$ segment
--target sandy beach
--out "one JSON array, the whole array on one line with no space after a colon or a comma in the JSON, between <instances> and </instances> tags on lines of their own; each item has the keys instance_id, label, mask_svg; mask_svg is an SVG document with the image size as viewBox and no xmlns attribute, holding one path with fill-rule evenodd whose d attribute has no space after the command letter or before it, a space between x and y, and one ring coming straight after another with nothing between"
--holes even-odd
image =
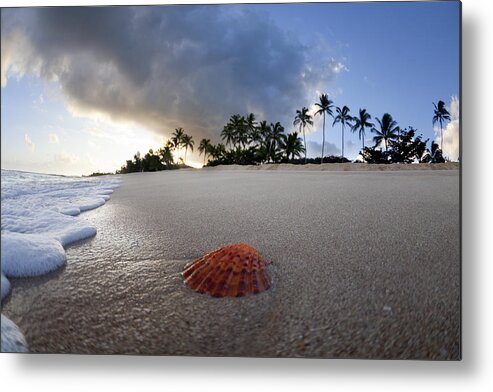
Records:
<instances>
[{"instance_id":1,"label":"sandy beach","mask_svg":"<svg viewBox=\"0 0 493 392\"><path fill-rule=\"evenodd\" d=\"M219 356L422 359L460 359L460 227L459 172L457 164L444 164L442 168L430 165L373 165L375 171L367 171L370 165L324 165L322 169L297 167L271 168L217 168L128 174L105 206L83 214L98 230L97 236L67 248L67 267L40 278L12 279L13 293L3 306L3 313L16 323L25 335L31 352ZM196 293L184 285L181 273L185 264L218 247L235 242L248 242L273 263L268 267L274 282L271 289L260 294L239 298L216 298Z\"/></svg>"}]
</instances>

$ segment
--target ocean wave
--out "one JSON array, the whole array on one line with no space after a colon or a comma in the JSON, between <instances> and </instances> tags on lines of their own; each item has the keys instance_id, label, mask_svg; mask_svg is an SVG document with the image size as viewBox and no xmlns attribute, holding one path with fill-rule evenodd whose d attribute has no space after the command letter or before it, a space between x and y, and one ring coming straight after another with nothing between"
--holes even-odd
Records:
<instances>
[{"instance_id":1,"label":"ocean wave","mask_svg":"<svg viewBox=\"0 0 493 392\"><path fill-rule=\"evenodd\" d=\"M1 297L2 301L9 293L11 288L8 278L30 277L44 274L61 267L66 263L65 247L74 242L96 235L97 229L86 220L79 216L81 212L96 208L105 204L113 190L121 184L121 178L112 176L90 177L71 177L24 172L1 169L1 176ZM2 314L2 352L4 342L21 342L9 346L11 350L23 351L26 347L21 333L12 321L3 323L4 316Z\"/></svg>"}]
</instances>

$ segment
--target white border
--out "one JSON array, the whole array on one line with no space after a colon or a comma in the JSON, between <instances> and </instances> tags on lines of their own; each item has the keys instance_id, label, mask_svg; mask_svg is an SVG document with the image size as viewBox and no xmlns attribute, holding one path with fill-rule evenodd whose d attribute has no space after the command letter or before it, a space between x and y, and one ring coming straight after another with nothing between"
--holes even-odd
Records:
<instances>
[{"instance_id":1,"label":"white border","mask_svg":"<svg viewBox=\"0 0 493 392\"><path fill-rule=\"evenodd\" d=\"M493 41L490 0L463 0L463 90L462 101L463 135L463 178L463 361L457 362L334 360L264 359L229 358L157 357L42 355L18 355L0 354L1 385L4 391L46 390L63 391L143 391L156 388L173 391L219 391L227 388L237 391L277 390L290 391L332 390L337 391L462 391L485 391L493 385L492 369L493 303L493 267L491 226L492 210L491 168L493 131L491 123L492 100L484 86L492 87L491 73L493 69L491 45ZM70 5L83 5L163 4L163 1L90 1L78 0ZM0 0L0 6L69 5L66 1L42 1ZM177 3L204 3L204 1L183 1ZM236 2L215 0L215 4Z\"/></svg>"}]
</instances>

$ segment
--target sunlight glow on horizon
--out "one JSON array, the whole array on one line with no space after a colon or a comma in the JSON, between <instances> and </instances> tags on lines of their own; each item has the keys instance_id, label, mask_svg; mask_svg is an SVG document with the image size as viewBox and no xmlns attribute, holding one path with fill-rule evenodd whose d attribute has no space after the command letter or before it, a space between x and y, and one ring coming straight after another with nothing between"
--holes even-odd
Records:
<instances>
[{"instance_id":1,"label":"sunlight glow on horizon","mask_svg":"<svg viewBox=\"0 0 493 392\"><path fill-rule=\"evenodd\" d=\"M2 145L1 168L41 173L71 175L86 175L96 172L115 172L138 152L144 155L151 148L155 150L163 146L165 137L149 130L138 124L125 121L114 121L109 116L97 113L84 114L82 110L75 115L60 94L51 94L56 88L57 82L43 82L34 77L25 77L18 79L10 77L6 87L2 88ZM23 94L26 89L30 94ZM25 115L27 109L29 116Z\"/></svg>"},{"instance_id":2,"label":"sunlight glow on horizon","mask_svg":"<svg viewBox=\"0 0 493 392\"><path fill-rule=\"evenodd\" d=\"M61 94L58 81L42 81L38 76L9 77L8 82L2 89L2 139L7 139L9 143L2 143L1 165L4 169L25 171L38 173L68 175L87 175L97 172L116 172L138 153L143 156L151 149L155 151L164 146L171 136L172 129L167 136L149 129L135 122L124 120L116 120L106 113L93 110L85 110L74 105ZM198 152L188 150L186 164L195 168L200 168L204 165L193 156ZM174 152L175 161L184 157L184 149ZM25 96L20 94L24 90L33 90ZM12 146L18 146L18 152L12 152ZM25 116L25 109L30 111L31 116ZM15 98L10 98L11 93Z\"/></svg>"},{"instance_id":3,"label":"sunlight glow on horizon","mask_svg":"<svg viewBox=\"0 0 493 392\"><path fill-rule=\"evenodd\" d=\"M199 169L203 167L203 163L195 162L197 161L189 160L187 158L186 165Z\"/></svg>"}]
</instances>

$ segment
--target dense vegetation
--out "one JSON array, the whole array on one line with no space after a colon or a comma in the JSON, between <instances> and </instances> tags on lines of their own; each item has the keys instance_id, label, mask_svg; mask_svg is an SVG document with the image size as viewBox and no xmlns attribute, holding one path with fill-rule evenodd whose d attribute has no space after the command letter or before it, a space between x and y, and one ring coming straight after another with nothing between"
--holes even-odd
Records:
<instances>
[{"instance_id":1,"label":"dense vegetation","mask_svg":"<svg viewBox=\"0 0 493 392\"><path fill-rule=\"evenodd\" d=\"M82 175L82 177L93 177L109 175L113 175L115 173L107 172L101 172L97 171L99 172L93 172L92 174L85 176L86 175Z\"/></svg>"},{"instance_id":2,"label":"dense vegetation","mask_svg":"<svg viewBox=\"0 0 493 392\"><path fill-rule=\"evenodd\" d=\"M442 146L432 142L429 150L427 146L429 139L423 141L421 136L416 136L416 130L412 127L402 129L389 113L385 113L381 118L375 118L376 124L371 121L373 117L364 109L359 109L358 116L351 116L348 106L336 107L326 94L320 94L319 102L315 103L316 111L313 116L323 116L323 135L321 156L316 158L306 158L306 128L313 125L313 118L306 107L296 111L293 124L299 128L299 132L285 133L285 128L279 123L258 122L253 112L243 117L237 114L230 117L228 123L224 126L220 136L223 143L213 144L210 139L201 139L197 150L203 157L205 166L228 165L232 164L249 165L276 163L291 163L296 164L350 162L344 155L344 140L346 128L357 134L362 142L362 147L357 161L380 164L397 163L437 163L445 161L442 152ZM157 151L149 150L142 158L138 151L117 173L126 173L144 171L156 171L186 167L187 153L194 150L195 140L181 128L177 128L164 146ZM328 156L324 154L326 117L333 119L332 127L339 123L341 127L341 156ZM433 124L440 124L440 140L443 140L443 123L451 119L443 101L439 101L434 107ZM367 131L376 134L373 138L374 145L370 147L365 146L365 136Z\"/></svg>"}]
</instances>

